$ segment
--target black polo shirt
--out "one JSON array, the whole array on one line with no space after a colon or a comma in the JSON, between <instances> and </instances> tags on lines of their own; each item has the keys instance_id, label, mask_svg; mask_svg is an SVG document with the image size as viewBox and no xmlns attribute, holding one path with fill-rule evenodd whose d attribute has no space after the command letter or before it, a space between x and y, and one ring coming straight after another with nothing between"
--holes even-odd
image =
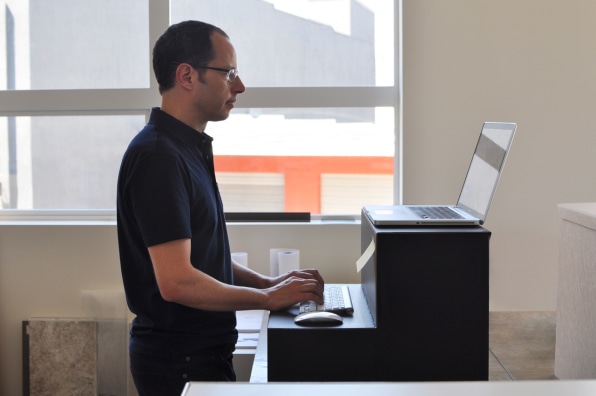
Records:
<instances>
[{"instance_id":1,"label":"black polo shirt","mask_svg":"<svg viewBox=\"0 0 596 396\"><path fill-rule=\"evenodd\" d=\"M137 317L133 320L131 350L141 353L155 355L186 354L226 344L235 344L237 338L235 313L204 311L165 301L160 295L147 247L175 240L191 238L191 262L194 267L224 283L233 284L233 276L228 238L223 209L214 173L211 137L195 130L155 107L148 123L131 142L123 158L118 181L117 196L117 223L121 269L128 306Z\"/></svg>"}]
</instances>

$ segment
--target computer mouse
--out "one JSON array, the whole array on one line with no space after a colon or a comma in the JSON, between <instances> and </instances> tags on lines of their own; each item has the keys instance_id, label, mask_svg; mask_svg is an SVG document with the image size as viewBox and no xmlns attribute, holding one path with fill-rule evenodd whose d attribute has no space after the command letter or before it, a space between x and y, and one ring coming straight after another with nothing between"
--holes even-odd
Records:
<instances>
[{"instance_id":1,"label":"computer mouse","mask_svg":"<svg viewBox=\"0 0 596 396\"><path fill-rule=\"evenodd\" d=\"M302 313L298 315L294 318L294 322L299 325L318 326L324 326L339 325L343 323L343 318L337 314L330 312L319 311L315 312L308 312Z\"/></svg>"}]
</instances>

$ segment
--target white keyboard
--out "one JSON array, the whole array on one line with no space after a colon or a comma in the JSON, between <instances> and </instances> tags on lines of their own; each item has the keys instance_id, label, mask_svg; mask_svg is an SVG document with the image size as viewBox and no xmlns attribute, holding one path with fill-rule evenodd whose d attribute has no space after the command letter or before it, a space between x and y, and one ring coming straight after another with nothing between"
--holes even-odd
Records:
<instances>
[{"instance_id":1,"label":"white keyboard","mask_svg":"<svg viewBox=\"0 0 596 396\"><path fill-rule=\"evenodd\" d=\"M332 312L341 315L351 315L354 311L350 295L348 286L344 285L325 286L324 297L324 304L318 304L313 301L307 301L300 303L299 310L300 313L308 312L323 311Z\"/></svg>"}]
</instances>

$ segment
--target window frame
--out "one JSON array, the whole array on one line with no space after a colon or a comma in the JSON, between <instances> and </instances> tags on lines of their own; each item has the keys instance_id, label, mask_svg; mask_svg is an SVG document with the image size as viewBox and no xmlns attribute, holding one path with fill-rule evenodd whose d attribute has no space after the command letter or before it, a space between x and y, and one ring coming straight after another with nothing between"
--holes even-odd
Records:
<instances>
[{"instance_id":1,"label":"window frame","mask_svg":"<svg viewBox=\"0 0 596 396\"><path fill-rule=\"evenodd\" d=\"M395 120L394 181L394 204L402 204L402 131L403 127L402 82L402 0L394 0L394 46L394 86L348 87L250 87L238 99L236 108L286 108L393 107ZM8 90L0 91L0 117L28 116L70 116L93 115L143 115L148 118L151 107L158 105L161 101L154 75L151 70L149 88L118 89L42 90ZM115 219L115 210L34 210L0 209L0 220L39 219L59 219L86 218ZM170 24L170 8L169 1L157 0L148 0L149 12L149 41L150 47ZM335 219L334 215L313 215L314 220ZM359 219L360 214L354 214L354 219ZM147 48L150 54L152 48Z\"/></svg>"}]
</instances>

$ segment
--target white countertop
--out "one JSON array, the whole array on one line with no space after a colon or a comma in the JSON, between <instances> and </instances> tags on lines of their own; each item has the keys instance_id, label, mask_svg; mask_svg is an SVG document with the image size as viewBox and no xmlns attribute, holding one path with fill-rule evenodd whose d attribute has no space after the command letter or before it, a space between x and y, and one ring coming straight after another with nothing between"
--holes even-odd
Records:
<instances>
[{"instance_id":1,"label":"white countertop","mask_svg":"<svg viewBox=\"0 0 596 396\"><path fill-rule=\"evenodd\" d=\"M559 204L558 207L559 215L562 219L596 230L596 203L592 202L588 202L586 203L573 203Z\"/></svg>"},{"instance_id":2,"label":"white countertop","mask_svg":"<svg viewBox=\"0 0 596 396\"><path fill-rule=\"evenodd\" d=\"M427 396L495 396L499 395L508 396L526 396L530 395L551 396L596 396L596 380L561 381L555 380L547 381L504 381L482 382L436 382L414 383L276 383L261 384L241 383L207 383L193 382L189 383L182 394L184 396L225 396L229 395L254 396L282 395L287 396L327 396L332 395L351 396L374 395Z\"/></svg>"}]
</instances>

